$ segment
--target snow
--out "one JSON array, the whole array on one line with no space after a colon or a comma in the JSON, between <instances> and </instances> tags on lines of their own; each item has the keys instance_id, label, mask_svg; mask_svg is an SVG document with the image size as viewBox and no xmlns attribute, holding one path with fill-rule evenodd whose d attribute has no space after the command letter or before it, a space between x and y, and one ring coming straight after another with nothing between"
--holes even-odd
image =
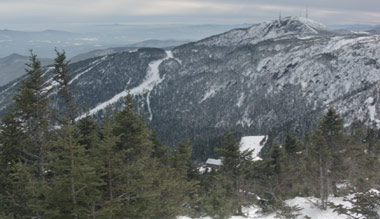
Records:
<instances>
[{"instance_id":1,"label":"snow","mask_svg":"<svg viewBox=\"0 0 380 219\"><path fill-rule=\"evenodd\" d=\"M267 136L263 135L265 136L246 136L241 138L240 145L240 152L246 151L249 150L249 151L253 150L252 154L251 156L254 161L262 159L258 157L258 155L265 144L266 142ZM263 142L262 143L262 144L259 143Z\"/></svg>"},{"instance_id":2,"label":"snow","mask_svg":"<svg viewBox=\"0 0 380 219\"><path fill-rule=\"evenodd\" d=\"M147 105L150 116L149 117L149 121L152 121L153 117L152 111L150 105L150 93L152 92L148 92L146 102L147 100Z\"/></svg>"},{"instance_id":3,"label":"snow","mask_svg":"<svg viewBox=\"0 0 380 219\"><path fill-rule=\"evenodd\" d=\"M200 103L201 103L205 101L210 98L214 97L218 92L225 88L225 85L220 85L216 84L216 85L211 86L206 92L203 97L199 102Z\"/></svg>"},{"instance_id":4,"label":"snow","mask_svg":"<svg viewBox=\"0 0 380 219\"><path fill-rule=\"evenodd\" d=\"M305 37L296 37L301 40L306 40L316 38L313 36L307 36Z\"/></svg>"},{"instance_id":5,"label":"snow","mask_svg":"<svg viewBox=\"0 0 380 219\"><path fill-rule=\"evenodd\" d=\"M101 110L105 109L108 105L113 104L117 102L122 98L123 98L129 94L134 95L139 95L151 92L155 86L163 81L164 77L162 79L160 76L159 71L159 67L161 63L168 59L173 58L173 55L171 51L166 51L167 58L166 56L165 58L158 60L154 61L150 63L147 70L147 74L143 82L138 86L134 88L129 91L123 91L117 94L109 100L100 104L99 104L94 108L89 111L89 115L92 115L96 113ZM150 95L148 95L147 100L147 104L149 108L150 115L149 119L151 120L153 118L152 116L152 112L151 112L149 99ZM82 115L82 116L78 118L82 118L86 115Z\"/></svg>"},{"instance_id":6,"label":"snow","mask_svg":"<svg viewBox=\"0 0 380 219\"><path fill-rule=\"evenodd\" d=\"M200 174L203 174L207 172L209 172L213 169L210 167L205 167L201 166L201 168L200 166L198 170Z\"/></svg>"},{"instance_id":7,"label":"snow","mask_svg":"<svg viewBox=\"0 0 380 219\"><path fill-rule=\"evenodd\" d=\"M222 161L219 159L215 159L209 158L206 162L206 164L220 166L222 165Z\"/></svg>"},{"instance_id":8,"label":"snow","mask_svg":"<svg viewBox=\"0 0 380 219\"><path fill-rule=\"evenodd\" d=\"M302 208L299 213L300 215L295 218L299 219L303 219L307 216L313 219L346 219L349 217L345 215L340 215L334 211L329 207L324 211L318 208L316 204L319 200L314 197L297 197L290 200L285 201L286 204L292 207L296 206ZM276 213L264 214L259 206L254 205L247 207L243 208L243 213L248 217L237 216L233 216L229 219L252 219L256 218L267 219L273 219L277 218ZM348 202L343 200L343 197L329 197L329 201L336 205L341 204L344 206L349 207L352 205ZM192 219L192 218L184 216L180 216L176 219ZM196 219L211 219L211 217L201 217Z\"/></svg>"},{"instance_id":9,"label":"snow","mask_svg":"<svg viewBox=\"0 0 380 219\"><path fill-rule=\"evenodd\" d=\"M248 109L250 108L246 108L243 116L242 119L238 120L236 124L236 125L240 125L244 127L246 126L249 127L254 123L252 119L250 119L249 111Z\"/></svg>"},{"instance_id":10,"label":"snow","mask_svg":"<svg viewBox=\"0 0 380 219\"><path fill-rule=\"evenodd\" d=\"M225 45L242 44L256 44L263 41L271 39L279 38L280 39L295 38L295 36L301 37L305 37L318 34L320 30L326 30L326 27L324 25L306 18L298 17L287 17L280 20L275 20L254 25L246 29L238 29L232 30L222 35L219 35L214 37L208 38L197 43L197 45L217 45L221 46ZM293 26L297 21L299 28L294 29ZM284 21L290 21L288 22L282 22Z\"/></svg>"},{"instance_id":11,"label":"snow","mask_svg":"<svg viewBox=\"0 0 380 219\"><path fill-rule=\"evenodd\" d=\"M375 99L373 97L369 97L365 102L366 105L367 103L367 105L369 116L370 121L372 121L376 123L379 128L380 124L380 120L378 119L376 119L376 112Z\"/></svg>"},{"instance_id":12,"label":"snow","mask_svg":"<svg viewBox=\"0 0 380 219\"><path fill-rule=\"evenodd\" d=\"M236 106L240 108L242 105L245 99L245 94L243 93L241 93L237 103Z\"/></svg>"},{"instance_id":13,"label":"snow","mask_svg":"<svg viewBox=\"0 0 380 219\"><path fill-rule=\"evenodd\" d=\"M340 49L347 46L357 45L359 43L367 41L371 39L373 37L369 36L363 37L358 37L350 39L344 39L344 37L342 36L338 36L333 38L332 39L326 47L324 51L322 52L327 53L332 52Z\"/></svg>"},{"instance_id":14,"label":"snow","mask_svg":"<svg viewBox=\"0 0 380 219\"><path fill-rule=\"evenodd\" d=\"M90 66L89 68L82 72L76 75L69 83L70 84L72 83L80 77L86 73L90 71L98 65L108 57L106 56L105 56L100 59L94 61L89 64L88 66Z\"/></svg>"},{"instance_id":15,"label":"snow","mask_svg":"<svg viewBox=\"0 0 380 219\"><path fill-rule=\"evenodd\" d=\"M310 19L302 17L296 17L293 19L297 19L304 24L311 28L316 29L326 29L326 26L320 23Z\"/></svg>"},{"instance_id":16,"label":"snow","mask_svg":"<svg viewBox=\"0 0 380 219\"><path fill-rule=\"evenodd\" d=\"M17 85L19 82L20 81L17 81L10 86L1 92L0 93L1 94L6 92Z\"/></svg>"},{"instance_id":17,"label":"snow","mask_svg":"<svg viewBox=\"0 0 380 219\"><path fill-rule=\"evenodd\" d=\"M199 103L201 103L208 99L208 98L213 97L216 93L216 91L212 89L210 90L208 90L203 97Z\"/></svg>"}]
</instances>

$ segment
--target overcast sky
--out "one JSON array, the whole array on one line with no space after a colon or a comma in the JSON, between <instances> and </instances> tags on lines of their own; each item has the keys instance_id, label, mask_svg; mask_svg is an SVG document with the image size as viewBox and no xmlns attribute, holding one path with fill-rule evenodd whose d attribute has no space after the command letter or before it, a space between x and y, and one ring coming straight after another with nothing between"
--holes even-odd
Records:
<instances>
[{"instance_id":1,"label":"overcast sky","mask_svg":"<svg viewBox=\"0 0 380 219\"><path fill-rule=\"evenodd\" d=\"M380 0L0 0L0 29L16 27L22 24L36 24L50 26L54 25L58 27L70 23L106 23L151 24L221 24L255 23L267 20L277 19L281 10L282 16L294 16L305 15L306 8L308 8L310 18L328 25L337 24L380 24Z\"/></svg>"}]
</instances>

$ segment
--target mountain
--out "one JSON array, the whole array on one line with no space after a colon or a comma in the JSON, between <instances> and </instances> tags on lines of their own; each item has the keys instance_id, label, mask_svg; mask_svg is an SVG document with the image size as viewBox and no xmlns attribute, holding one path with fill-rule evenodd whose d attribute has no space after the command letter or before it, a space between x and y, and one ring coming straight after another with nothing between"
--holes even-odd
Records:
<instances>
[{"instance_id":1,"label":"mountain","mask_svg":"<svg viewBox=\"0 0 380 219\"><path fill-rule=\"evenodd\" d=\"M189 42L190 41L178 40L148 40L144 41L128 45L131 47L134 47L139 48L146 47L165 48L173 48L175 47Z\"/></svg>"},{"instance_id":2,"label":"mountain","mask_svg":"<svg viewBox=\"0 0 380 219\"><path fill-rule=\"evenodd\" d=\"M329 26L330 29L337 30L343 30L356 31L360 32L361 31L366 31L375 28L376 26L364 24L348 24L346 25L333 25Z\"/></svg>"},{"instance_id":3,"label":"mountain","mask_svg":"<svg viewBox=\"0 0 380 219\"><path fill-rule=\"evenodd\" d=\"M17 53L23 55L28 55L30 48L41 57L46 57L51 58L55 57L54 47L60 50L65 50L69 58L94 50L105 49L112 47L145 47L165 47L176 46L185 42L198 40L210 35L226 31L232 28L243 27L247 27L247 24L227 25L187 25L183 24L173 25L85 25L68 26L70 31L49 30L39 31L18 31L5 29L0 31L0 57L4 57L13 53ZM140 44L135 46L129 44ZM141 44L140 41L146 41Z\"/></svg>"},{"instance_id":4,"label":"mountain","mask_svg":"<svg viewBox=\"0 0 380 219\"><path fill-rule=\"evenodd\" d=\"M8 56L3 58L0 58L0 86L2 86L16 79L25 74L25 63L28 63L29 59L28 57L17 54L12 54ZM45 58L41 59L40 59L42 66L46 66L52 64L54 60L50 59Z\"/></svg>"},{"instance_id":5,"label":"mountain","mask_svg":"<svg viewBox=\"0 0 380 219\"><path fill-rule=\"evenodd\" d=\"M149 41L144 41L128 45L129 46L121 47L115 47L104 49L100 49L89 51L90 52L80 54L71 58L72 63L84 60L101 56L110 55L110 54L122 52L135 50L139 48L149 47L170 49L175 47L176 46L188 43L188 41L166 40L147 40Z\"/></svg>"},{"instance_id":6,"label":"mountain","mask_svg":"<svg viewBox=\"0 0 380 219\"><path fill-rule=\"evenodd\" d=\"M269 135L268 141L280 138L286 131L301 136L315 127L321 117L329 107L333 107L345 118L345 127L349 129L359 122L365 123L374 122L380 124L379 106L380 100L380 36L329 30L321 24L304 18L288 17L281 20L266 22L246 28L236 29L198 41L179 46L168 52L162 49L146 48L89 59L72 64L73 75L72 86L83 106L88 106L91 114L98 118L102 117L105 107L109 106L114 110L120 109L123 98L129 92L134 95L138 105L138 111L166 144L174 145L179 141L189 139L193 145L197 159L203 159L210 155L226 130L232 129L242 135ZM0 108L5 107L12 93L12 83L0 88Z\"/></svg>"},{"instance_id":7,"label":"mountain","mask_svg":"<svg viewBox=\"0 0 380 219\"><path fill-rule=\"evenodd\" d=\"M380 27L378 27L374 28L366 31L372 34L380 34Z\"/></svg>"}]
</instances>

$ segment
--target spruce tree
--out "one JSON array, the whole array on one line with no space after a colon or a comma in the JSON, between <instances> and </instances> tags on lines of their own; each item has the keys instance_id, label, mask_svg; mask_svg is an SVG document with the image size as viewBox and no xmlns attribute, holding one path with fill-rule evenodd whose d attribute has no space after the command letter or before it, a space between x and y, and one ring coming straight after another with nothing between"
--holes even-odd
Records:
<instances>
[{"instance_id":1,"label":"spruce tree","mask_svg":"<svg viewBox=\"0 0 380 219\"><path fill-rule=\"evenodd\" d=\"M102 195L102 202L97 204L100 208L99 212L103 212L99 216L106 218L115 218L121 210L122 204L122 198L125 188L124 182L128 179L128 170L124 162L125 160L125 151L116 148L117 143L121 137L113 134L114 121L111 116L107 116L102 123L101 138L97 143L96 146L91 148L90 151L91 156L98 158L94 163L98 177L100 177L103 182L101 187Z\"/></svg>"},{"instance_id":2,"label":"spruce tree","mask_svg":"<svg viewBox=\"0 0 380 219\"><path fill-rule=\"evenodd\" d=\"M70 124L63 129L63 135L58 137L57 141L51 142L54 147L52 153L50 153L49 161L48 165L53 177L49 181L47 196L46 200L51 210L46 212L46 214L52 214L47 217L64 218L88 218L96 216L97 203L101 202L99 186L103 185L102 182L96 173L93 157L92 159L89 152L84 145L79 144L79 139L75 135L75 128Z\"/></svg>"},{"instance_id":3,"label":"spruce tree","mask_svg":"<svg viewBox=\"0 0 380 219\"><path fill-rule=\"evenodd\" d=\"M50 127L50 110L48 106L49 102L47 86L49 85L45 81L41 67L40 61L38 60L36 55L31 52L30 59L31 63L26 65L30 68L26 69L27 74L27 78L21 82L18 92L14 97L15 103L15 110L17 118L21 121L24 134L24 140L22 143L22 150L25 156L24 161L37 166L36 174L38 174L40 179L44 178L45 167L44 166L46 155L48 150L47 145L47 141Z\"/></svg>"},{"instance_id":4,"label":"spruce tree","mask_svg":"<svg viewBox=\"0 0 380 219\"><path fill-rule=\"evenodd\" d=\"M301 143L297 137L287 134L283 145L284 151L283 166L284 166L282 174L283 174L283 194L288 198L292 198L300 193L299 191L303 185L303 178L301 160L303 153Z\"/></svg>"},{"instance_id":5,"label":"spruce tree","mask_svg":"<svg viewBox=\"0 0 380 219\"><path fill-rule=\"evenodd\" d=\"M331 187L332 191L335 196L338 196L337 191L337 181L341 180L345 175L345 171L342 165L343 161L342 151L346 149L345 135L343 133L343 120L337 112L333 108L329 108L328 112L324 115L320 123L319 128L320 129L332 156L331 162L331 166L329 168L329 175Z\"/></svg>"},{"instance_id":6,"label":"spruce tree","mask_svg":"<svg viewBox=\"0 0 380 219\"><path fill-rule=\"evenodd\" d=\"M39 217L39 212L34 212L31 200L39 201L43 199L34 187L44 182L47 171L46 166L48 149L48 142L50 130L50 119L49 100L48 95L50 91L46 88L50 85L45 82L40 62L35 54L31 52L30 61L27 65L26 73L27 73L26 79L21 81L7 115L3 118L0 137L2 154L0 158L3 169L1 171L2 178L8 178L1 183L7 189L1 195L5 206L4 211L11 210L16 217L28 216L31 217Z\"/></svg>"},{"instance_id":7,"label":"spruce tree","mask_svg":"<svg viewBox=\"0 0 380 219\"><path fill-rule=\"evenodd\" d=\"M321 209L325 210L327 206L328 195L329 193L328 188L329 188L328 184L329 180L329 169L331 165L331 157L332 157L330 149L325 139L322 131L318 129L314 133L312 137L312 148L310 148L311 162L312 164L309 171L316 171L317 173L318 184L314 184L319 190L319 197L321 200L321 206L320 204Z\"/></svg>"},{"instance_id":8,"label":"spruce tree","mask_svg":"<svg viewBox=\"0 0 380 219\"><path fill-rule=\"evenodd\" d=\"M54 60L54 73L53 80L58 84L57 99L58 99L57 104L60 108L57 112L56 118L60 124L67 124L69 121L73 124L77 115L77 109L72 90L70 87L70 83L72 78L72 75L70 71L68 66L71 61L66 61L66 56L65 51L61 52L55 49L56 54L56 58Z\"/></svg>"},{"instance_id":9,"label":"spruce tree","mask_svg":"<svg viewBox=\"0 0 380 219\"><path fill-rule=\"evenodd\" d=\"M249 168L252 161L250 158L253 151L246 151L242 153L240 151L240 143L238 138L232 133L228 132L224 138L223 146L216 151L220 156L222 160L223 165L221 168L222 173L224 176L225 182L224 186L226 187L229 192L230 197L236 204L237 208L235 213L239 215L243 215L242 207L245 203L245 198L247 191L245 187L247 175L249 174L247 171Z\"/></svg>"}]
</instances>

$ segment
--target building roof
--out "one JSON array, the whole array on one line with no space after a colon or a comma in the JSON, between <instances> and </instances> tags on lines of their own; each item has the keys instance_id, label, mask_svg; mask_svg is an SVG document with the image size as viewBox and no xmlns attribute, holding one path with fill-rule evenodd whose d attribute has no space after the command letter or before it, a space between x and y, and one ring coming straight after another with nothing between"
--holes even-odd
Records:
<instances>
[{"instance_id":1,"label":"building roof","mask_svg":"<svg viewBox=\"0 0 380 219\"><path fill-rule=\"evenodd\" d=\"M206 164L218 166L221 166L222 165L222 161L219 159L215 159L209 158L206 162Z\"/></svg>"}]
</instances>

